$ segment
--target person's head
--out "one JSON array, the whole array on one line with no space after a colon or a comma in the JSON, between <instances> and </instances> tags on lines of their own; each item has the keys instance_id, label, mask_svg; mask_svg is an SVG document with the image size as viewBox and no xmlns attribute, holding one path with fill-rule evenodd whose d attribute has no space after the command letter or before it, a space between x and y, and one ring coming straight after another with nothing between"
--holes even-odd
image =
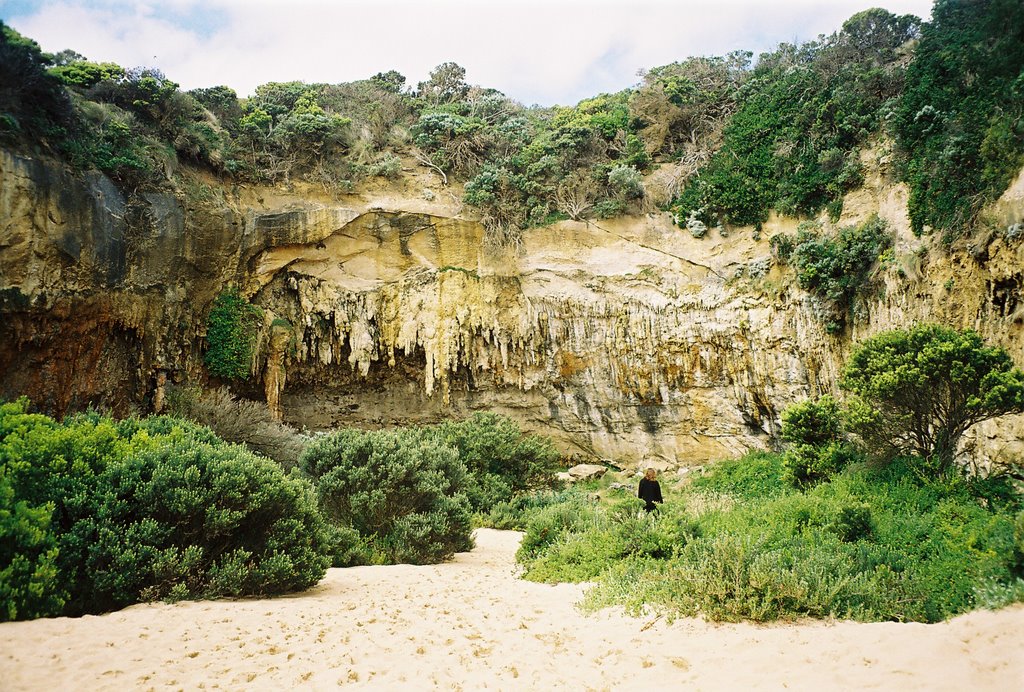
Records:
<instances>
[{"instance_id":1,"label":"person's head","mask_svg":"<svg viewBox=\"0 0 1024 692\"><path fill-rule=\"evenodd\" d=\"M652 468L647 468L643 476L648 480L655 480L656 476L656 471Z\"/></svg>"}]
</instances>

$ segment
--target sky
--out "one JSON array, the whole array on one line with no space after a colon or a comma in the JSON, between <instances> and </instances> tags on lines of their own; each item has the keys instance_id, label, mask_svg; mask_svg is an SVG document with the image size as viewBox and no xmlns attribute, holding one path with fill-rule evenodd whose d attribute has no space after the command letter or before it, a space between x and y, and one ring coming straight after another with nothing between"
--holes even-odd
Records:
<instances>
[{"instance_id":1,"label":"sky","mask_svg":"<svg viewBox=\"0 0 1024 692\"><path fill-rule=\"evenodd\" d=\"M363 0L0 0L0 19L51 53L70 48L96 62L114 62L122 66L157 68L184 89L225 85L248 97L258 85L274 81L339 83L363 79L387 70L399 70L413 87L441 63L452 60L467 69L467 82L497 89L525 105L570 105L597 94L622 90L639 82L638 71L701 55L723 55L733 50L770 51L782 42L804 42L837 30L852 15L871 6L929 19L932 0L515 0L369 1Z\"/></svg>"}]
</instances>

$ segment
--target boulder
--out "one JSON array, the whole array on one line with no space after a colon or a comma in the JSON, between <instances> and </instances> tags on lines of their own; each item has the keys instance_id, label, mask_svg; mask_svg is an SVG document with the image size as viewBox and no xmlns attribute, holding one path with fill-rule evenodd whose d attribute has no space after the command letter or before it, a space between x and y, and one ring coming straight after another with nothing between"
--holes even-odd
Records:
<instances>
[{"instance_id":1,"label":"boulder","mask_svg":"<svg viewBox=\"0 0 1024 692\"><path fill-rule=\"evenodd\" d=\"M607 472L607 468L601 465L593 464L579 464L569 469L568 473L573 481L587 480L601 478Z\"/></svg>"}]
</instances>

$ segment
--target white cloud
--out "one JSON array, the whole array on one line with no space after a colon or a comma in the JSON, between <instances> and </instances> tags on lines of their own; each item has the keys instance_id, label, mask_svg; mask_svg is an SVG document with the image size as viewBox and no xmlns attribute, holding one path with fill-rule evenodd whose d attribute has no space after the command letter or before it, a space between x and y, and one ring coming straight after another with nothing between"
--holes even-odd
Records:
<instances>
[{"instance_id":1,"label":"white cloud","mask_svg":"<svg viewBox=\"0 0 1024 692\"><path fill-rule=\"evenodd\" d=\"M14 12L4 20L51 52L70 47L93 60L116 62L126 67L156 67L186 88L224 84L247 96L257 85L271 81L341 82L364 78L388 69L399 69L414 86L436 65L450 59L464 66L470 82L496 88L525 103L571 103L603 91L616 91L637 82L636 71L697 55L720 55L740 48L762 53L783 41L805 41L835 30L852 14L872 4L861 0L782 0L767 3L760 0L589 2L584 0L528 1L368 2L364 0L257 2L238 0L183 0L135 2L124 0L43 0L26 12ZM929 14L931 0L884 0L878 4L895 13Z\"/></svg>"}]
</instances>

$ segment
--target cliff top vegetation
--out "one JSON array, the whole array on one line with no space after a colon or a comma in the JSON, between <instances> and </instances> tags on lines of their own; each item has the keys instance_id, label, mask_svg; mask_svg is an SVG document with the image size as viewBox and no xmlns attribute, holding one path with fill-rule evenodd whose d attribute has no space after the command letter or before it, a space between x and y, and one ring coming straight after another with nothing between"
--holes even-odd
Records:
<instances>
[{"instance_id":1,"label":"cliff top vegetation","mask_svg":"<svg viewBox=\"0 0 1024 692\"><path fill-rule=\"evenodd\" d=\"M713 225L760 225L772 211L799 216L840 215L844 194L862 183L861 151L880 139L895 142L896 173L911 187L910 214L916 232L941 231L950 239L970 229L984 203L1001 195L1024 162L1024 8L1015 0L936 0L930 22L876 8L853 15L837 32L800 45L784 44L755 58L750 52L693 57L645 71L638 85L614 94L601 94L570 107L525 107L495 90L466 83L464 68L452 62L439 65L415 88L393 69L350 84L270 82L245 99L223 85L183 92L171 78L153 69L92 62L72 50L45 54L35 42L4 26L0 35L0 142L9 147L55 154L77 168L102 170L128 192L173 187L179 166L201 167L229 181L280 185L303 179L340 194L370 177L400 177L403 161L415 160L436 172L444 184L463 183L463 201L476 209L494 241L514 243L522 229L560 219L600 218L663 208L696 234ZM644 176L658 165L667 168L657 184Z\"/></svg>"}]
</instances>

